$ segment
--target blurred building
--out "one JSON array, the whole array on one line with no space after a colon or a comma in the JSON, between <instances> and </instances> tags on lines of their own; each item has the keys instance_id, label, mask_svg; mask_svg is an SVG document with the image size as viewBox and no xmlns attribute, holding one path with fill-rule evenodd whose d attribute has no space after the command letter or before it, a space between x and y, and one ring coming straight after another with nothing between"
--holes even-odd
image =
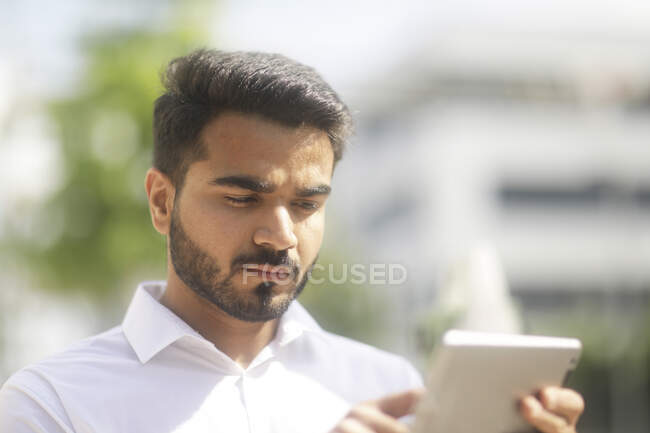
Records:
<instances>
[{"instance_id":1,"label":"blurred building","mask_svg":"<svg viewBox=\"0 0 650 433\"><path fill-rule=\"evenodd\" d=\"M605 314L602 319L618 343L634 337L646 319L650 297L650 54L643 46L604 40L478 38L439 40L427 46L400 67L378 77L367 86L361 112L358 136L337 176L340 216L374 261L408 263L409 279L402 291L394 291L392 302L402 306L395 318L396 335L403 335L402 327L412 327L417 313L432 308L449 271L478 242L492 244L500 254L512 295L519 305L526 330L540 332L536 324L575 314L577 306ZM623 364L604 379L611 396L609 426L593 427L590 431L648 431L648 388L626 393L623 383L647 383L647 369L632 369ZM619 346L618 355L632 346Z\"/></svg>"}]
</instances>

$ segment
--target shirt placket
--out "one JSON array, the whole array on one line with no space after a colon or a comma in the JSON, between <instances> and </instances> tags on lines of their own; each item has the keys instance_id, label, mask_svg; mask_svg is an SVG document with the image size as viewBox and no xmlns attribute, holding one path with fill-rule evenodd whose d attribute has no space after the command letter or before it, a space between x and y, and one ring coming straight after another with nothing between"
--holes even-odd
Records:
<instances>
[{"instance_id":1,"label":"shirt placket","mask_svg":"<svg viewBox=\"0 0 650 433\"><path fill-rule=\"evenodd\" d=\"M249 429L250 433L270 433L270 420L268 410L268 404L262 400L264 393L259 389L260 383L255 377L245 370L240 377L242 401L243 401L248 420Z\"/></svg>"}]
</instances>

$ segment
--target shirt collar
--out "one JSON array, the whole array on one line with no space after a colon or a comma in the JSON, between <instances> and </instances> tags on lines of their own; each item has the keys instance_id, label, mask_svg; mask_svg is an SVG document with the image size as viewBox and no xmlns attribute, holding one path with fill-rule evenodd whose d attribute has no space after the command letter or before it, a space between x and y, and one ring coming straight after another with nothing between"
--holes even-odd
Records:
<instances>
[{"instance_id":1,"label":"shirt collar","mask_svg":"<svg viewBox=\"0 0 650 433\"><path fill-rule=\"evenodd\" d=\"M169 309L162 305L159 301L166 288L166 281L142 282L138 287L128 308L122 324L122 329L129 343L142 363L146 363L159 352L183 337L197 338L207 343L203 337ZM295 300L280 320L275 338L271 343L281 347L308 333L320 333L324 332L302 305Z\"/></svg>"}]
</instances>

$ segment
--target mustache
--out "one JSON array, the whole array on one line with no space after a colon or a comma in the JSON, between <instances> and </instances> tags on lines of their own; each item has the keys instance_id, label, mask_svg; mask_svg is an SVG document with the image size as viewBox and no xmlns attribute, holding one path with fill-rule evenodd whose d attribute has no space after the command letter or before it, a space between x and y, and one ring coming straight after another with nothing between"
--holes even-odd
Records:
<instances>
[{"instance_id":1,"label":"mustache","mask_svg":"<svg viewBox=\"0 0 650 433\"><path fill-rule=\"evenodd\" d=\"M278 266L280 265L290 267L294 276L299 275L300 267L296 261L290 258L287 251L277 251L266 249L262 249L253 253L243 253L237 256L232 260L231 267L233 271L246 264L257 264L261 265L268 264L274 266Z\"/></svg>"}]
</instances>

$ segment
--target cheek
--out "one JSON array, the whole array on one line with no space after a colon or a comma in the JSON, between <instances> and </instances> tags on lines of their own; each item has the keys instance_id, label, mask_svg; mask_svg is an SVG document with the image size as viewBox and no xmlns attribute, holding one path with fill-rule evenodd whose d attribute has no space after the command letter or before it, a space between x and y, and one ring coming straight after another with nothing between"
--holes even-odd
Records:
<instances>
[{"instance_id":1,"label":"cheek","mask_svg":"<svg viewBox=\"0 0 650 433\"><path fill-rule=\"evenodd\" d=\"M306 219L296 226L295 233L298 239L298 252L301 258L302 264L310 263L314 260L320 249L322 243L324 232L324 214L323 212Z\"/></svg>"},{"instance_id":2,"label":"cheek","mask_svg":"<svg viewBox=\"0 0 650 433\"><path fill-rule=\"evenodd\" d=\"M199 201L191 210L184 213L182 222L192 238L199 246L217 257L225 257L229 260L240 250L243 243L249 237L248 224L248 218L212 200L206 199Z\"/></svg>"}]
</instances>

